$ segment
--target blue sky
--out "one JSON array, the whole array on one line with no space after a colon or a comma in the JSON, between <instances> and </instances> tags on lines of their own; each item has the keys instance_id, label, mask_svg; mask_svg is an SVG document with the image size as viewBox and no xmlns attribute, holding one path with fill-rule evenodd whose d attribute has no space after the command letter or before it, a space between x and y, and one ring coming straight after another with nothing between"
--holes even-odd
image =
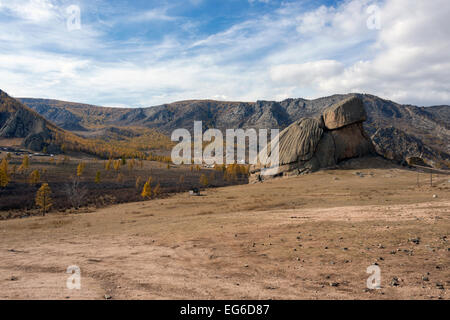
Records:
<instances>
[{"instance_id":1,"label":"blue sky","mask_svg":"<svg viewBox=\"0 0 450 320\"><path fill-rule=\"evenodd\" d=\"M0 0L0 74L0 88L13 96L51 98L111 106L147 106L187 99L249 100L280 100L291 97L315 98L336 93L359 92L370 93L403 103L426 105L450 103L450 22L450 5L448 0L390 0L294 1L258 0L112 1L96 0ZM75 28L77 19L66 9L71 6L80 9L80 25Z\"/></svg>"}]
</instances>

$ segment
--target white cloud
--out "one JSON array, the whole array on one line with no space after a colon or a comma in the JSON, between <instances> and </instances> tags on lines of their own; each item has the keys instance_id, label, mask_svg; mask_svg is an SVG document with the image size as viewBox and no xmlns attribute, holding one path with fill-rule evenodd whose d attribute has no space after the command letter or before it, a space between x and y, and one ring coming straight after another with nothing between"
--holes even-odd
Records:
<instances>
[{"instance_id":1,"label":"white cloud","mask_svg":"<svg viewBox=\"0 0 450 320\"><path fill-rule=\"evenodd\" d=\"M15 96L50 97L105 105L147 106L185 99L213 98L252 101L259 99L280 100L288 97L318 97L335 93L366 92L408 104L448 104L450 100L450 6L447 0L386 0L383 2L348 0L335 7L322 6L308 12L300 3L284 3L281 9L240 22L225 30L205 37L193 34L188 40L176 34L167 34L160 42L153 42L138 37L122 41L105 40L103 25L83 25L81 32L69 33L64 29L64 21L58 24L49 21L62 19L57 13L61 10L54 2L42 1L54 7L41 6L43 11L32 18L23 18L23 23L0 21L0 28L9 32L0 34L0 40L5 45L0 48L0 87ZM375 2L380 7L381 30L370 30L367 27L368 12L365 9ZM156 19L157 11L171 19L164 9L141 13L139 19ZM22 12L20 9L0 8L0 12ZM29 21L40 21L39 25L29 27ZM58 48L60 51L43 49L44 47ZM52 15L44 15L46 7ZM28 5L31 1L17 0Z\"/></svg>"},{"instance_id":2,"label":"white cloud","mask_svg":"<svg viewBox=\"0 0 450 320\"><path fill-rule=\"evenodd\" d=\"M168 8L166 7L160 7L162 8L157 8L139 13L135 15L130 15L123 19L128 21L131 22L156 21L154 20L171 21L172 21L176 19L176 17L171 16L167 14Z\"/></svg>"},{"instance_id":3,"label":"white cloud","mask_svg":"<svg viewBox=\"0 0 450 320\"><path fill-rule=\"evenodd\" d=\"M288 84L305 86L312 85L319 85L321 81L323 81L330 77L333 77L342 73L344 69L342 63L334 60L321 60L317 61L309 62L301 64L286 64L274 66L271 70L271 79L274 81Z\"/></svg>"},{"instance_id":4,"label":"white cloud","mask_svg":"<svg viewBox=\"0 0 450 320\"><path fill-rule=\"evenodd\" d=\"M58 14L56 8L50 0L15 0L11 1L3 2L0 5L0 11L7 11L11 14L19 18L33 22L42 22L51 20L55 18Z\"/></svg>"},{"instance_id":5,"label":"white cloud","mask_svg":"<svg viewBox=\"0 0 450 320\"><path fill-rule=\"evenodd\" d=\"M330 72L325 77L322 69L317 69L317 63L321 65L320 61L297 65L281 65L272 67L272 80L277 83L296 84L300 87L305 86L305 80L313 85L313 97L343 92L365 92L379 95L405 103L429 104L450 103L450 57L447 53L450 49L450 24L447 19L450 14L450 6L447 0L425 1L390 0L385 2L385 6L380 6L381 28L375 39L374 45L370 47L369 58L348 63L344 69L340 61L327 61L328 66L324 69ZM363 9L358 1L348 1L340 8L320 8L313 12L305 14L301 22L312 21L309 31L321 32L321 36L328 34L333 36L338 33L347 34L361 34L373 32L372 30L357 29L363 24L362 16ZM285 79L280 75L283 69L287 69ZM301 23L299 31L306 31ZM334 40L325 38L321 41L332 41ZM355 54L348 50L346 54Z\"/></svg>"}]
</instances>

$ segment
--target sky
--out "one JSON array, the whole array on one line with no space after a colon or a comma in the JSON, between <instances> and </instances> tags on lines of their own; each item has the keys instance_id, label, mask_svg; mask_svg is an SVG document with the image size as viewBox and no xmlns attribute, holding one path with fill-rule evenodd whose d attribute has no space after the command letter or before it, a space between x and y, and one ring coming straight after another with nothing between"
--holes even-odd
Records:
<instances>
[{"instance_id":1,"label":"sky","mask_svg":"<svg viewBox=\"0 0 450 320\"><path fill-rule=\"evenodd\" d=\"M15 97L47 98L117 107L144 107L188 99L209 99L239 101L280 100L288 98L314 98L339 93L359 92L372 94L401 103L423 106L450 104L450 0L351 0L335 1L289 0L178 0L163 1L145 0L0 0L0 88Z\"/></svg>"}]
</instances>

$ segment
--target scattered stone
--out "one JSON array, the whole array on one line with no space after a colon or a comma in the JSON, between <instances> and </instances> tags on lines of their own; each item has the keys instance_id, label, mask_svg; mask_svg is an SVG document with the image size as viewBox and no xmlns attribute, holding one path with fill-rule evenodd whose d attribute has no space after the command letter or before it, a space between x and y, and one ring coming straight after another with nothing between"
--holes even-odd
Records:
<instances>
[{"instance_id":1,"label":"scattered stone","mask_svg":"<svg viewBox=\"0 0 450 320\"><path fill-rule=\"evenodd\" d=\"M348 248L344 247L343 249L344 251L348 251Z\"/></svg>"},{"instance_id":2,"label":"scattered stone","mask_svg":"<svg viewBox=\"0 0 450 320\"><path fill-rule=\"evenodd\" d=\"M398 278L397 277L393 277L391 281L390 285L394 287L400 286L400 283Z\"/></svg>"},{"instance_id":3,"label":"scattered stone","mask_svg":"<svg viewBox=\"0 0 450 320\"><path fill-rule=\"evenodd\" d=\"M113 299L112 298L110 295L106 294L105 293L104 298L107 300Z\"/></svg>"},{"instance_id":4,"label":"scattered stone","mask_svg":"<svg viewBox=\"0 0 450 320\"><path fill-rule=\"evenodd\" d=\"M422 279L424 281L429 281L429 277L425 276L423 276Z\"/></svg>"},{"instance_id":5,"label":"scattered stone","mask_svg":"<svg viewBox=\"0 0 450 320\"><path fill-rule=\"evenodd\" d=\"M420 244L420 237L415 237L417 238L412 238L408 239L408 241L413 243L417 245Z\"/></svg>"},{"instance_id":6,"label":"scattered stone","mask_svg":"<svg viewBox=\"0 0 450 320\"><path fill-rule=\"evenodd\" d=\"M433 198L437 198L439 197L435 194L434 193Z\"/></svg>"},{"instance_id":7,"label":"scattered stone","mask_svg":"<svg viewBox=\"0 0 450 320\"><path fill-rule=\"evenodd\" d=\"M335 287L337 287L341 284L337 282L332 282L331 281L330 286Z\"/></svg>"},{"instance_id":8,"label":"scattered stone","mask_svg":"<svg viewBox=\"0 0 450 320\"><path fill-rule=\"evenodd\" d=\"M11 276L9 280L12 281L17 281L19 278L15 276Z\"/></svg>"},{"instance_id":9,"label":"scattered stone","mask_svg":"<svg viewBox=\"0 0 450 320\"><path fill-rule=\"evenodd\" d=\"M440 283L436 283L436 288L441 290L445 290L444 285Z\"/></svg>"}]
</instances>

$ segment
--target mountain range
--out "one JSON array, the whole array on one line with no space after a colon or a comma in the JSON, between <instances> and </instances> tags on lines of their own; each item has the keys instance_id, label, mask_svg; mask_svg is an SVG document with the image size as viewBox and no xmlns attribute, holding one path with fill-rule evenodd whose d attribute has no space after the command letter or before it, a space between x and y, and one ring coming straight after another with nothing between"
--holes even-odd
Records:
<instances>
[{"instance_id":1,"label":"mountain range","mask_svg":"<svg viewBox=\"0 0 450 320\"><path fill-rule=\"evenodd\" d=\"M107 139L111 134L120 137L138 134L136 128L152 129L168 137L173 130L180 128L192 130L194 121L203 121L204 129L211 128L225 129L250 128L275 128L284 129L296 120L307 117L317 117L328 107L351 96L358 96L363 102L368 115L364 127L379 153L388 158L400 161L412 156L425 158L430 163L450 161L450 105L423 107L401 104L369 94L351 93L353 94L339 94L311 100L299 98L280 101L234 102L207 100L188 100L144 108L114 108L48 99L22 98L15 100L23 106L25 110L34 111L33 116L37 119L44 119L50 122L49 128L55 128L85 138L96 138ZM11 129L5 130L5 123L9 123L9 128L21 115L10 116L8 120L0 108L0 136L11 136ZM25 137L26 132L18 132L16 134ZM2 109L4 103L2 99L0 106ZM2 98L5 93L1 92Z\"/></svg>"}]
</instances>

